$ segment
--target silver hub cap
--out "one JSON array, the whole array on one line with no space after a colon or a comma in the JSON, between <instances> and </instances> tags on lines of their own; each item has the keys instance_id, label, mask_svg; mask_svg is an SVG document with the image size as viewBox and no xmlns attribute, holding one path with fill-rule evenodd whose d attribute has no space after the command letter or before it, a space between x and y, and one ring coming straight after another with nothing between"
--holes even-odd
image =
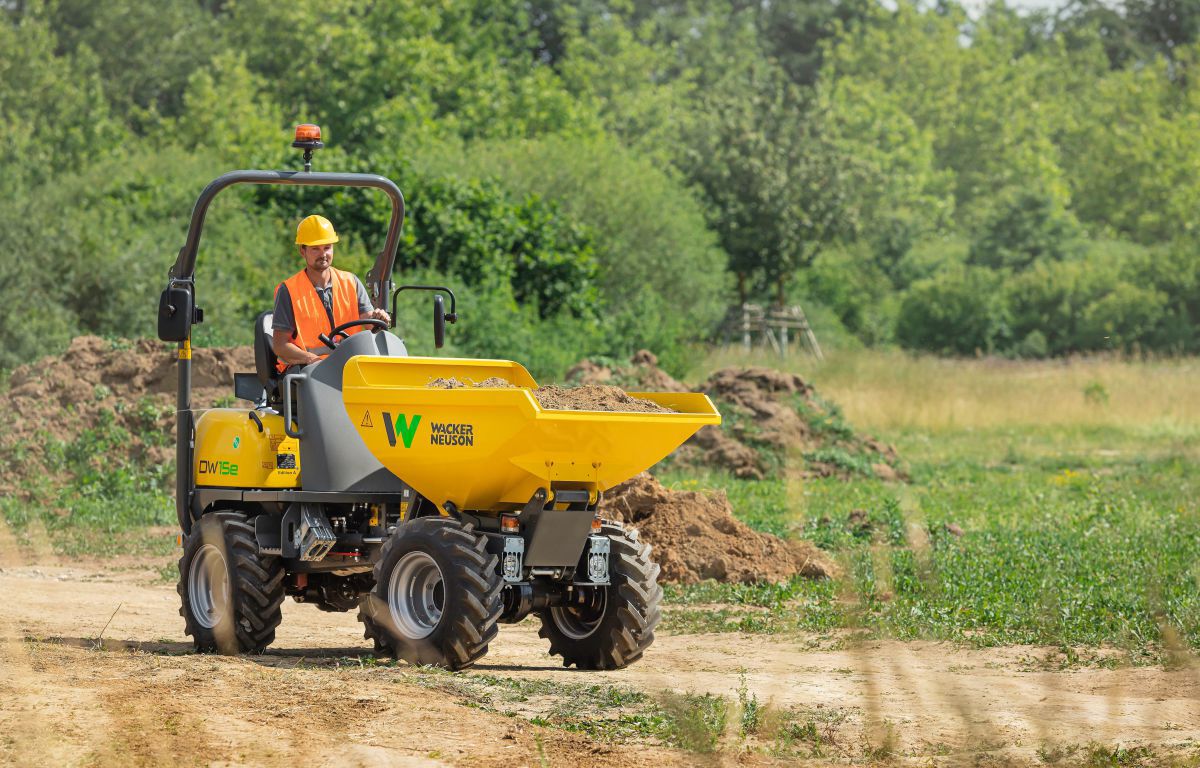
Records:
<instances>
[{"instance_id":1,"label":"silver hub cap","mask_svg":"<svg viewBox=\"0 0 1200 768\"><path fill-rule=\"evenodd\" d=\"M442 617L445 606L445 589L442 572L434 559L426 552L414 551L403 556L392 571L388 591L388 601L391 617L395 625L404 636L413 640L425 638L435 630Z\"/></svg>"},{"instance_id":2,"label":"silver hub cap","mask_svg":"<svg viewBox=\"0 0 1200 768\"><path fill-rule=\"evenodd\" d=\"M230 600L229 580L225 560L219 548L212 544L204 544L190 562L188 582L188 596L190 609L194 618L203 628L211 630L216 627L227 611Z\"/></svg>"},{"instance_id":3,"label":"silver hub cap","mask_svg":"<svg viewBox=\"0 0 1200 768\"><path fill-rule=\"evenodd\" d=\"M554 607L550 610L554 623L563 634L574 640L582 640L593 634L598 628L605 614L607 599L607 589L596 589L589 603L581 605Z\"/></svg>"}]
</instances>

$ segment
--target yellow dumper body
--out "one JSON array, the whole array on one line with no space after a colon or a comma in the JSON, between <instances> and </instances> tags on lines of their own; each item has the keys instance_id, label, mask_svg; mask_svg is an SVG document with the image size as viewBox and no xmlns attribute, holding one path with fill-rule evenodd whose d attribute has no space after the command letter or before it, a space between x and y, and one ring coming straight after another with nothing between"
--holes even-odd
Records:
<instances>
[{"instance_id":1,"label":"yellow dumper body","mask_svg":"<svg viewBox=\"0 0 1200 768\"><path fill-rule=\"evenodd\" d=\"M672 409L676 413L649 413L550 410L542 407L532 394L537 384L524 367L512 361L496 360L358 356L346 362L342 391L346 412L367 447L385 467L439 507L450 501L460 509L501 510L522 507L539 488L604 491L659 462L704 425L720 423L720 416L707 396L697 393L628 393ZM514 387L430 387L439 377L471 384L500 378Z\"/></svg>"},{"instance_id":2,"label":"yellow dumper body","mask_svg":"<svg viewBox=\"0 0 1200 768\"><path fill-rule=\"evenodd\" d=\"M298 439L286 436L282 417L274 414L261 414L245 409L217 408L202 413L196 424L193 472L198 486L266 489L281 488L298 488L301 482Z\"/></svg>"}]
</instances>

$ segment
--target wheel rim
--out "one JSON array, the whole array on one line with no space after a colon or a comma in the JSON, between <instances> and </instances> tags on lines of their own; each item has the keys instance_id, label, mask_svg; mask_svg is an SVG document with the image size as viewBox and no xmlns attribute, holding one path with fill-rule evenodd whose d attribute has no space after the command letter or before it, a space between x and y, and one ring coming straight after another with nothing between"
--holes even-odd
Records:
<instances>
[{"instance_id":1,"label":"wheel rim","mask_svg":"<svg viewBox=\"0 0 1200 768\"><path fill-rule=\"evenodd\" d=\"M389 582L388 599L391 618L402 634L411 639L425 638L435 630L441 620L445 606L445 587L442 571L434 559L427 553L416 551L404 555L394 569Z\"/></svg>"},{"instance_id":2,"label":"wheel rim","mask_svg":"<svg viewBox=\"0 0 1200 768\"><path fill-rule=\"evenodd\" d=\"M599 627L604 617L607 603L607 588L593 589L589 601L583 604L550 608L551 615L555 624L562 633L573 640L582 640L593 634Z\"/></svg>"},{"instance_id":3,"label":"wheel rim","mask_svg":"<svg viewBox=\"0 0 1200 768\"><path fill-rule=\"evenodd\" d=\"M189 568L188 593L189 603L193 617L203 627L210 630L216 627L225 614L229 603L229 580L224 556L218 547L212 544L204 544L193 557Z\"/></svg>"}]
</instances>

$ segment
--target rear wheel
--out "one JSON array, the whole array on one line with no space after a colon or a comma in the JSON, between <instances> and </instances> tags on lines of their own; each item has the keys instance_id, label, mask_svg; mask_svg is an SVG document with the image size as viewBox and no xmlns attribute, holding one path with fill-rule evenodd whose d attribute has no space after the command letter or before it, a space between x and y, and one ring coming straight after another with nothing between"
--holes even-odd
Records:
<instances>
[{"instance_id":1,"label":"rear wheel","mask_svg":"<svg viewBox=\"0 0 1200 768\"><path fill-rule=\"evenodd\" d=\"M468 666L486 654L490 642L496 635L501 606L500 591L503 583L498 573L498 557L486 552L484 537L476 535L471 526L449 518L424 518L403 524L384 545L375 568L375 587L362 601L359 617L365 626L365 638L375 640L376 651L415 664L442 666L457 670Z\"/></svg>"},{"instance_id":2,"label":"rear wheel","mask_svg":"<svg viewBox=\"0 0 1200 768\"><path fill-rule=\"evenodd\" d=\"M540 611L541 627L538 635L550 641L550 654L562 656L564 666L574 665L581 669L607 670L623 668L638 660L654 641L654 630L661 618L662 589L657 582L660 567L649 558L650 545L638 542L626 531L616 526L605 525L603 532L611 539L610 585L576 587L573 591L574 599L565 604Z\"/></svg>"},{"instance_id":3,"label":"rear wheel","mask_svg":"<svg viewBox=\"0 0 1200 768\"><path fill-rule=\"evenodd\" d=\"M192 636L196 649L202 652L218 651L225 654L261 652L274 640L275 631L282 619L280 607L284 597L284 573L278 558L260 556L254 534L254 526L243 512L219 511L204 515L194 524L184 543L184 552L179 562L180 579L177 588L182 604L180 612L185 622L185 633Z\"/></svg>"}]
</instances>

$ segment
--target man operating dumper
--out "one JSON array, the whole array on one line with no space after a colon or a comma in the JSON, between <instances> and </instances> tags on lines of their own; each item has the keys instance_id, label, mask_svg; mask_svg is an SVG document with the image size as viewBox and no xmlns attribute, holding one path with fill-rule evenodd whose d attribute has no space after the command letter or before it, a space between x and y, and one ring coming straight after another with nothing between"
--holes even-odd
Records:
<instances>
[{"instance_id":1,"label":"man operating dumper","mask_svg":"<svg viewBox=\"0 0 1200 768\"><path fill-rule=\"evenodd\" d=\"M329 334L338 325L358 319L372 318L390 322L389 314L384 309L373 307L363 284L355 274L333 268L334 245L339 239L330 221L320 215L310 215L299 223L295 241L305 262L304 268L277 286L272 323L272 347L279 360L278 367L281 372L292 366L304 366L319 360L332 351L318 339L321 333ZM346 330L351 334L363 328Z\"/></svg>"}]
</instances>

